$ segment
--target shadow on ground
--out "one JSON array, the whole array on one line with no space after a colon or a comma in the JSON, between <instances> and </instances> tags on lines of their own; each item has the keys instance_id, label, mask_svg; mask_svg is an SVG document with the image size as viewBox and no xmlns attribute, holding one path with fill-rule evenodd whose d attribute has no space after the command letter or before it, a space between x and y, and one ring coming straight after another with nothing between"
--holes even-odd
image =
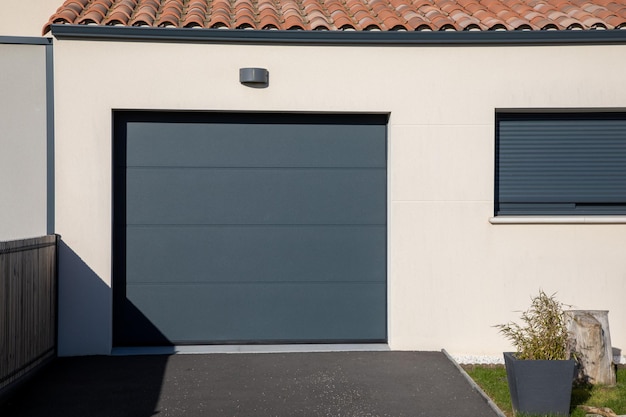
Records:
<instances>
[{"instance_id":1,"label":"shadow on ground","mask_svg":"<svg viewBox=\"0 0 626 417\"><path fill-rule=\"evenodd\" d=\"M65 417L230 416L358 416L496 417L495 413L447 358L440 352L388 352L358 352L227 354L61 358L20 391L0 412L3 417Z\"/></svg>"},{"instance_id":2,"label":"shadow on ground","mask_svg":"<svg viewBox=\"0 0 626 417\"><path fill-rule=\"evenodd\" d=\"M153 416L159 414L156 410L160 395L168 356L151 356L121 357L93 356L91 357L59 358L17 391L0 409L0 416L33 417L74 417L124 417L128 416L145 417Z\"/></svg>"}]
</instances>

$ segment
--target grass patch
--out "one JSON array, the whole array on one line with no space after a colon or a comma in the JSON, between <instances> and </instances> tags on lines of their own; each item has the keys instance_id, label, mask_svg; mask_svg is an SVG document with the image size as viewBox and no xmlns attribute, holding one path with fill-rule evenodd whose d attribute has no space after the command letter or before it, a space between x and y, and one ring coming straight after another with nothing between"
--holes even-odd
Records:
<instances>
[{"instance_id":1,"label":"grass patch","mask_svg":"<svg viewBox=\"0 0 626 417\"><path fill-rule=\"evenodd\" d=\"M578 386L572 390L571 417L585 417L586 412L576 407L580 405L584 405L596 407L609 407L618 415L626 414L626 368L622 367L617 370L617 383L616 387L594 386ZM463 367L469 375L507 416L514 417L512 409L504 365L464 365Z\"/></svg>"}]
</instances>

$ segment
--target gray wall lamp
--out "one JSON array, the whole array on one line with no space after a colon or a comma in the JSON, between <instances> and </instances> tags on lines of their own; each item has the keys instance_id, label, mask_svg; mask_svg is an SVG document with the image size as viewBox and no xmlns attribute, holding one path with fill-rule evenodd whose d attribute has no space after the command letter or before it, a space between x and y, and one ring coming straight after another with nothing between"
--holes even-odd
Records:
<instances>
[{"instance_id":1,"label":"gray wall lamp","mask_svg":"<svg viewBox=\"0 0 626 417\"><path fill-rule=\"evenodd\" d=\"M269 84L269 73L267 69L263 68L240 68L239 73L239 79L241 84L251 87L256 88L266 88Z\"/></svg>"}]
</instances>

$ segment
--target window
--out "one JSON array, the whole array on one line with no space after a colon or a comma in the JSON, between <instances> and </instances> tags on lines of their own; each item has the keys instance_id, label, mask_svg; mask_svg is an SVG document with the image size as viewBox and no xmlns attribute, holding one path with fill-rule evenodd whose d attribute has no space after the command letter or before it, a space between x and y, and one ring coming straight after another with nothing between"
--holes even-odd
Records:
<instances>
[{"instance_id":1,"label":"window","mask_svg":"<svg viewBox=\"0 0 626 417\"><path fill-rule=\"evenodd\" d=\"M495 215L626 215L626 113L597 112L597 113L497 113L496 121Z\"/></svg>"}]
</instances>

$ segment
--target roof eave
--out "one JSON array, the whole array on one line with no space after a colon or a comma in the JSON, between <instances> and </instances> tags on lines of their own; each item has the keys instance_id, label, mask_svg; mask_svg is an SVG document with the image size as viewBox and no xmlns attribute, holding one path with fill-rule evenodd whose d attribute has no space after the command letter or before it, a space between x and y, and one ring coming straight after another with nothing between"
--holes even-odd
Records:
<instances>
[{"instance_id":1,"label":"roof eave","mask_svg":"<svg viewBox=\"0 0 626 417\"><path fill-rule=\"evenodd\" d=\"M340 45L366 46L373 45L441 46L448 45L550 45L575 44L626 44L626 30L593 30L525 31L413 31L313 31L291 30L233 30L211 29L166 28L86 25L52 24L51 29L52 34L56 39L106 40L152 42L174 42L252 44Z\"/></svg>"}]
</instances>

